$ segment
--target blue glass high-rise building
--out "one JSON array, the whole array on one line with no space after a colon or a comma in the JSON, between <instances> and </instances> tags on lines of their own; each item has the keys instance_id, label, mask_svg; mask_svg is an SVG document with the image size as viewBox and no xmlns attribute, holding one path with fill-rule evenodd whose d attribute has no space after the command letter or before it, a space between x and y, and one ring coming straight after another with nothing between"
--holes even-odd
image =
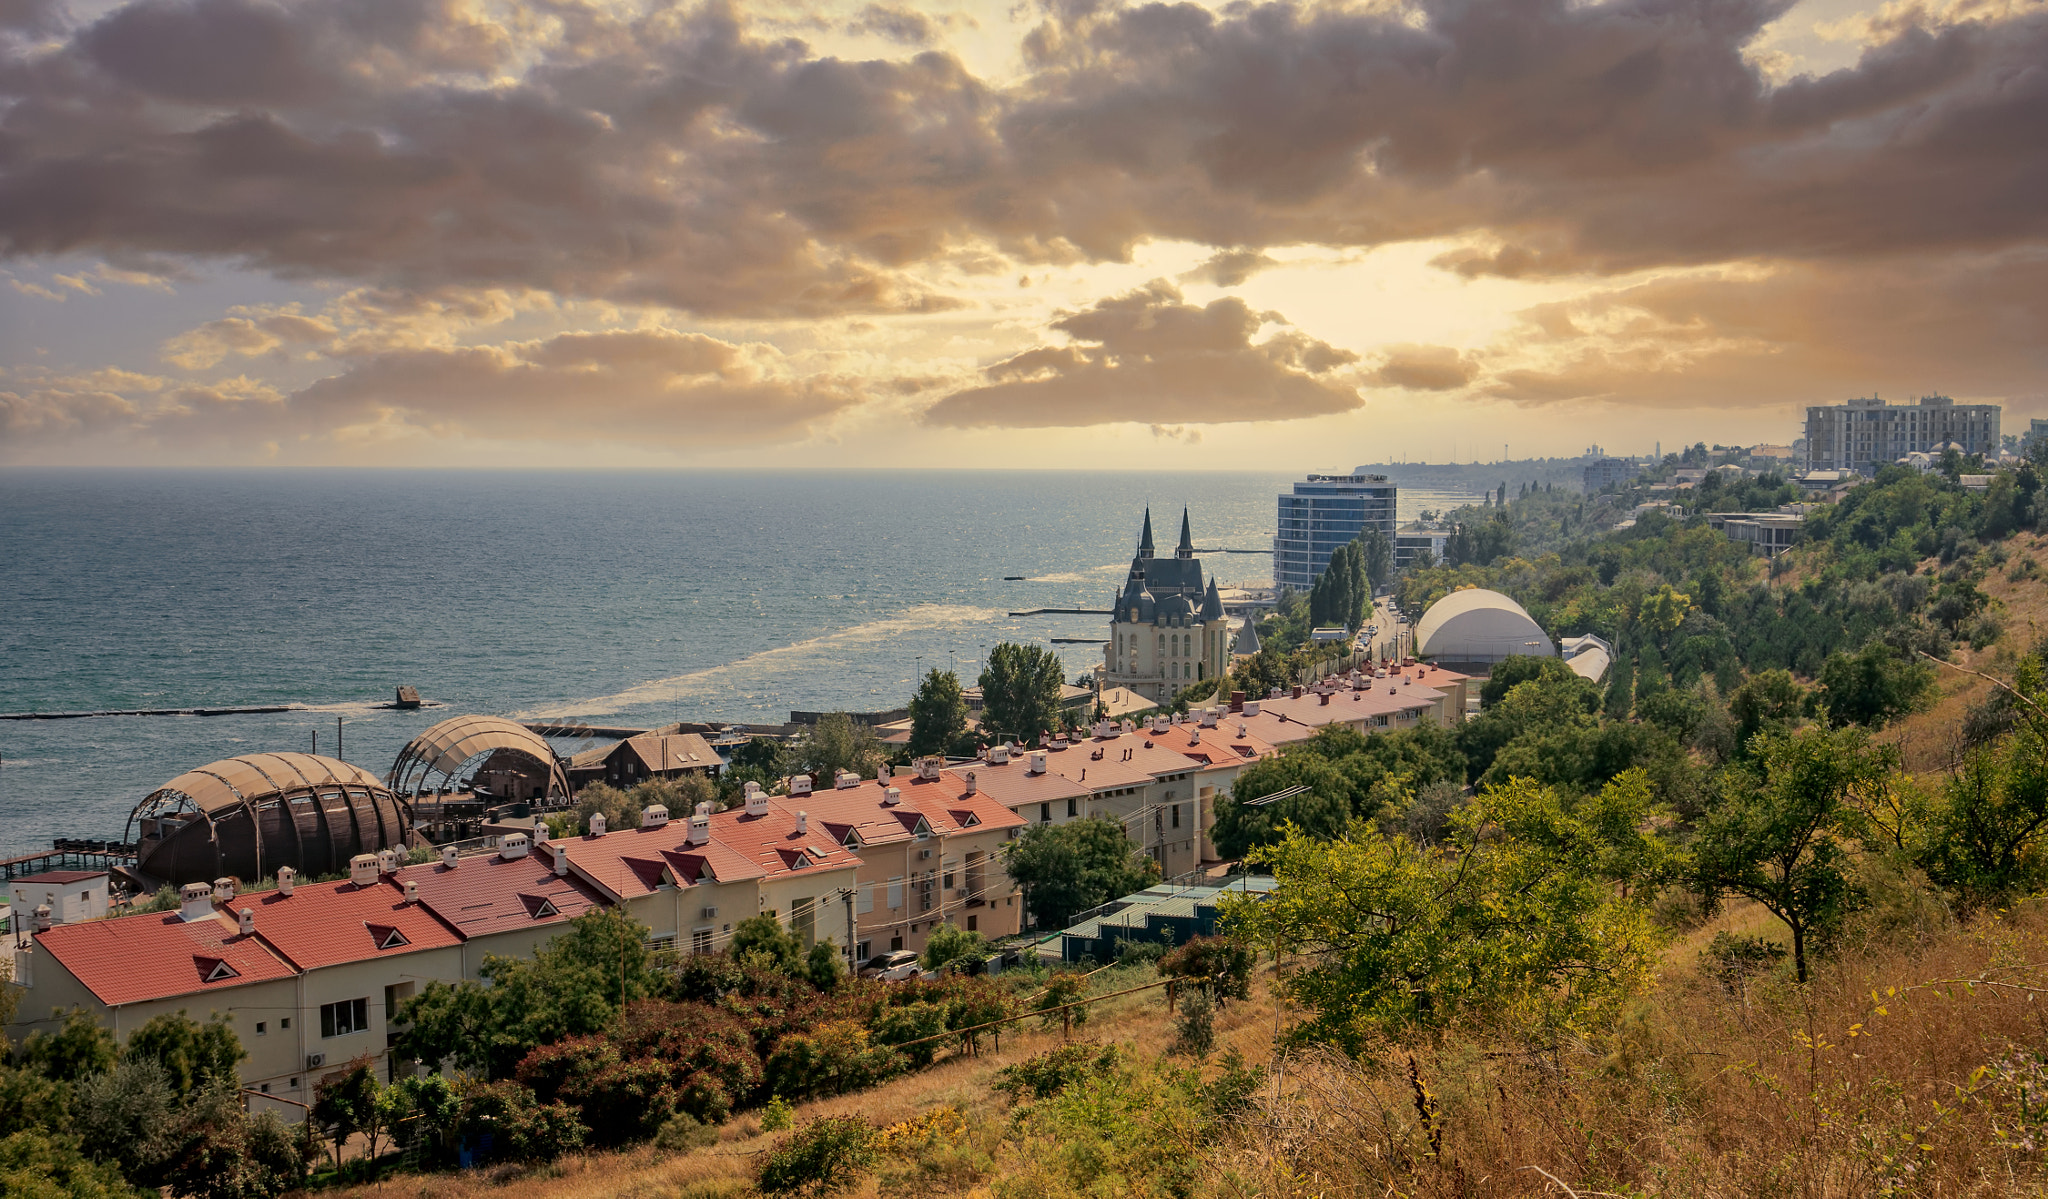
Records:
<instances>
[{"instance_id":1,"label":"blue glass high-rise building","mask_svg":"<svg viewBox=\"0 0 2048 1199\"><path fill-rule=\"evenodd\" d=\"M1274 577L1276 586L1300 591L1308 589L1326 568L1332 552L1358 536L1367 527L1378 528L1392 545L1395 533L1397 488L1383 475L1354 474L1348 475L1312 475L1294 484L1292 493L1278 496L1278 516L1274 546Z\"/></svg>"}]
</instances>

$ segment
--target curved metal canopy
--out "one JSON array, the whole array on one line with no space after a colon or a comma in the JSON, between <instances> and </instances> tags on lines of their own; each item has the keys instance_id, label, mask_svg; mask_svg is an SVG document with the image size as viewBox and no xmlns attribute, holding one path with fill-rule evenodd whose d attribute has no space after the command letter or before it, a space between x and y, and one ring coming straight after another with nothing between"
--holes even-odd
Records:
<instances>
[{"instance_id":1,"label":"curved metal canopy","mask_svg":"<svg viewBox=\"0 0 2048 1199\"><path fill-rule=\"evenodd\" d=\"M353 854L408 846L411 815L409 807L372 773L337 759L297 752L253 754L222 760L187 771L150 792L130 813L129 834L140 825L138 871L149 878L179 884L230 875L244 878L263 877L281 865L316 874L339 871Z\"/></svg>"},{"instance_id":2,"label":"curved metal canopy","mask_svg":"<svg viewBox=\"0 0 2048 1199\"><path fill-rule=\"evenodd\" d=\"M498 751L509 751L531 759L549 775L549 793L571 794L567 778L551 745L540 735L515 722L499 717L472 715L445 719L422 732L399 752L385 783L400 794L417 792L430 774L438 774L446 781L454 781L467 764Z\"/></svg>"}]
</instances>

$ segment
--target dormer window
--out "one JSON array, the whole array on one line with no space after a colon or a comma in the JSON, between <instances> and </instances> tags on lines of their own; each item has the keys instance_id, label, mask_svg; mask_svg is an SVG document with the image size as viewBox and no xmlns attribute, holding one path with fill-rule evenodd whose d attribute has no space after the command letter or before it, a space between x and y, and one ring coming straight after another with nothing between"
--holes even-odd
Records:
<instances>
[{"instance_id":1,"label":"dormer window","mask_svg":"<svg viewBox=\"0 0 2048 1199\"><path fill-rule=\"evenodd\" d=\"M194 960L200 971L203 983L210 983L239 977L239 973L224 959L199 956L195 956Z\"/></svg>"},{"instance_id":2,"label":"dormer window","mask_svg":"<svg viewBox=\"0 0 2048 1199\"><path fill-rule=\"evenodd\" d=\"M406 946L411 943L400 930L392 926L369 925L377 949L384 950Z\"/></svg>"}]
</instances>

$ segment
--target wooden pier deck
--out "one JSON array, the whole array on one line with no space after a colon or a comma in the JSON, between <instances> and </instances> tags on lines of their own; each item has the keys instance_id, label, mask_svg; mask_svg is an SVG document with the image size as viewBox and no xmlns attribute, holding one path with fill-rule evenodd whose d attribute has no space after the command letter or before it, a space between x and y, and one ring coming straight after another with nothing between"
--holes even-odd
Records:
<instances>
[{"instance_id":1,"label":"wooden pier deck","mask_svg":"<svg viewBox=\"0 0 2048 1199\"><path fill-rule=\"evenodd\" d=\"M0 860L0 879L8 880L55 870L91 870L112 872L122 867L133 866L137 858L135 845L116 842L81 840L59 840L48 850L37 851Z\"/></svg>"}]
</instances>

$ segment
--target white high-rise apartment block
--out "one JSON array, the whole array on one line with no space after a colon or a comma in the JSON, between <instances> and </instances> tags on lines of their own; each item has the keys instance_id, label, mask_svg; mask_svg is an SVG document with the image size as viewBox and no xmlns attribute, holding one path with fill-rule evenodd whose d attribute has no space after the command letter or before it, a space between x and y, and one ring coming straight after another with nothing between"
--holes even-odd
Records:
<instances>
[{"instance_id":1,"label":"white high-rise apartment block","mask_svg":"<svg viewBox=\"0 0 2048 1199\"><path fill-rule=\"evenodd\" d=\"M1805 429L1805 470L1853 470L1866 473L1914 452L1934 452L1951 442L1965 455L1995 454L2000 446L2000 406L1991 404L1957 404L1949 397L1934 395L1912 404L1890 405L1875 397L1853 399L1843 404L1808 407Z\"/></svg>"}]
</instances>

